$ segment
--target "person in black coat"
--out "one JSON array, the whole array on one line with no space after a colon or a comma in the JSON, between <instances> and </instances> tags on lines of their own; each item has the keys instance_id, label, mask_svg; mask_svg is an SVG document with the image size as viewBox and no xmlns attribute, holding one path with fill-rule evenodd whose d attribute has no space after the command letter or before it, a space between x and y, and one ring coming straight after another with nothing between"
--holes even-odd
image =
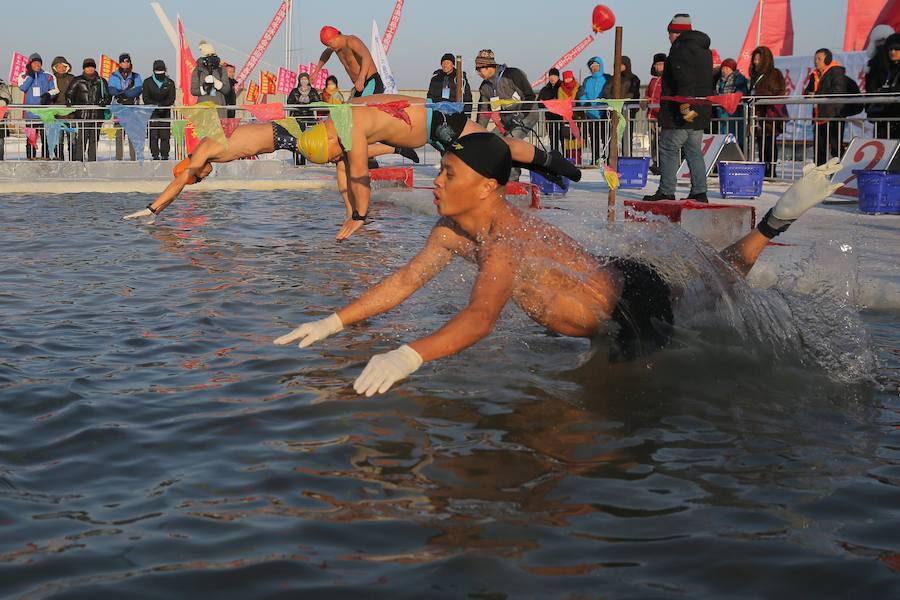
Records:
<instances>
[{"instance_id":1,"label":"person in black coat","mask_svg":"<svg viewBox=\"0 0 900 600\"><path fill-rule=\"evenodd\" d=\"M66 95L66 102L68 106L92 106L103 107L109 105L112 100L107 81L100 76L96 69L96 61L90 57L83 60L83 73L73 79L68 88ZM96 161L96 152L100 131L100 125L105 117L105 110L101 108L93 109L78 109L70 118L82 122L77 123L78 129L71 159L78 161L85 160L84 152L87 148L87 161Z\"/></svg>"},{"instance_id":2,"label":"person in black coat","mask_svg":"<svg viewBox=\"0 0 900 600\"><path fill-rule=\"evenodd\" d=\"M822 104L813 106L813 116L815 121L816 141L816 149L815 160L817 165L824 165L829 159L829 154L834 157L840 157L842 153L842 146L844 123L842 116L843 104ZM823 48L816 51L814 58L815 66L804 93L808 95L835 95L848 93L846 72L845 68L835 61L830 50Z\"/></svg>"},{"instance_id":3,"label":"person in black coat","mask_svg":"<svg viewBox=\"0 0 900 600\"><path fill-rule=\"evenodd\" d=\"M464 102L464 113L470 116L472 109L472 95L470 85L464 72L463 75L463 97L461 101L457 96L457 74L455 66L455 56L451 53L446 53L441 58L441 69L435 70L428 89L427 98L435 103L443 101L458 102Z\"/></svg>"},{"instance_id":4,"label":"person in black coat","mask_svg":"<svg viewBox=\"0 0 900 600\"><path fill-rule=\"evenodd\" d=\"M301 106L321 101L318 91L311 85L308 73L304 72L299 74L297 84L288 96L286 105L302 105L289 109L289 114L297 119L298 124L301 130L305 131L308 126L315 123L315 115L313 110ZM295 151L295 166L306 165L306 158L300 153Z\"/></svg>"},{"instance_id":5,"label":"person in black coat","mask_svg":"<svg viewBox=\"0 0 900 600\"><path fill-rule=\"evenodd\" d=\"M176 94L176 87L174 81L167 76L166 66L163 60L156 60L153 64L153 76L143 81L142 97L144 105L153 105L161 107L154 111L149 126L149 143L153 160L169 160L171 131L170 121L171 117L171 109L162 107L170 107L174 105Z\"/></svg>"},{"instance_id":6,"label":"person in black coat","mask_svg":"<svg viewBox=\"0 0 900 600\"><path fill-rule=\"evenodd\" d=\"M877 56L872 59L882 65L880 69L871 69L866 75L865 92L875 94L900 94L900 34L895 33L889 36L877 51ZM867 116L871 119L900 119L900 104L874 103L867 105ZM885 139L900 139L900 122L896 121L873 121L876 130L875 137Z\"/></svg>"},{"instance_id":7,"label":"person in black coat","mask_svg":"<svg viewBox=\"0 0 900 600\"><path fill-rule=\"evenodd\" d=\"M706 202L707 181L705 164L702 152L703 131L711 124L712 105L662 100L658 117L658 122L661 130L659 144L661 177L659 190L654 195L644 196L644 200L674 200L677 180L677 171L681 162L680 153L683 151L691 173L691 192L686 199ZM678 13L668 25L669 37L672 44L665 65L662 78L661 96L707 97L713 94L713 83L711 74L713 70L709 36L702 32L693 30L689 14Z\"/></svg>"},{"instance_id":8,"label":"person in black coat","mask_svg":"<svg viewBox=\"0 0 900 600\"><path fill-rule=\"evenodd\" d=\"M550 144L550 148L562 151L563 140L569 136L563 134L563 127L567 128L563 123L563 118L559 115L549 111L545 111L544 113L547 124ZM562 83L558 69L554 67L549 70L548 75L548 83L538 92L538 100L554 100L559 98L559 89Z\"/></svg>"},{"instance_id":9,"label":"person in black coat","mask_svg":"<svg viewBox=\"0 0 900 600\"><path fill-rule=\"evenodd\" d=\"M633 100L638 101L641 95L641 82L639 77L633 73L631 59L623 54L621 58L620 73L620 88L619 99ZM631 156L634 121L640 105L636 102L633 106L626 108L623 112L627 119L627 129L621 150L623 156ZM603 98L617 98L613 93L613 78L609 76L601 94Z\"/></svg>"}]
</instances>

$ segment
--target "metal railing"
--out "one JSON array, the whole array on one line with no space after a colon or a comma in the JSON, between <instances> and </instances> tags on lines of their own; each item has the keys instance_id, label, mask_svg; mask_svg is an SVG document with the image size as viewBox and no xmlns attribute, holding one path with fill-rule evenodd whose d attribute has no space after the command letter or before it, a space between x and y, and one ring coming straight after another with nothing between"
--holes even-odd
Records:
<instances>
[{"instance_id":1,"label":"metal railing","mask_svg":"<svg viewBox=\"0 0 900 600\"><path fill-rule=\"evenodd\" d=\"M707 133L730 134L747 159L766 163L768 178L791 179L799 177L804 163L810 160L821 163L841 154L852 137L900 138L900 106L896 108L897 117L868 118L865 114L846 118L813 116L812 107L834 105L899 105L900 95L860 95L833 97L747 97L733 116L720 117L716 107ZM56 148L47 148L42 141L43 128L38 120L23 118L28 106L13 105L0 123L0 160L54 159L83 161L132 159L127 134L111 119L75 119L70 116L59 118L65 124L61 142ZM525 139L536 146L558 150L582 168L594 167L607 158L611 126L610 114L599 107L601 119L584 118L585 107L576 107L575 122L581 135L576 137L567 122L545 110L539 103L534 103L538 119L526 132ZM621 156L650 156L654 165L658 164L659 122L649 117L648 104L636 101L625 106L625 134L619 152ZM144 150L145 160L154 158L157 138L169 139L169 159L182 159L187 153L185 142L170 132L186 123L183 112L173 106L170 118L150 119ZM255 120L245 108L219 107L220 113L235 115L222 120L226 130ZM441 156L427 145L418 150L424 163L435 164ZM771 117L769 107L785 107L792 107L791 114ZM325 112L302 118L308 126L324 118ZM286 115L305 107L285 105ZM72 108L102 111L105 107L81 106ZM290 160L290 152L280 151L276 158ZM28 141L29 137L36 143L36 148ZM160 159L166 153L160 148Z\"/></svg>"}]
</instances>

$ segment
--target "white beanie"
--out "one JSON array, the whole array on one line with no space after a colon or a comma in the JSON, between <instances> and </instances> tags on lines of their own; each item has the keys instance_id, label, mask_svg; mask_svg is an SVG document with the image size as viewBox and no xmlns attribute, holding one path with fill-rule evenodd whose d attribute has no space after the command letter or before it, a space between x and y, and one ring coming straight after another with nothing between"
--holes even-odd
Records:
<instances>
[{"instance_id":1,"label":"white beanie","mask_svg":"<svg viewBox=\"0 0 900 600\"><path fill-rule=\"evenodd\" d=\"M866 50L869 58L873 58L876 54L878 45L884 42L888 37L894 33L893 28L889 25L883 24L879 24L872 29L869 36L869 44Z\"/></svg>"},{"instance_id":2,"label":"white beanie","mask_svg":"<svg viewBox=\"0 0 900 600\"><path fill-rule=\"evenodd\" d=\"M201 57L207 57L216 54L215 50L212 44L202 40L199 44L199 49Z\"/></svg>"}]
</instances>

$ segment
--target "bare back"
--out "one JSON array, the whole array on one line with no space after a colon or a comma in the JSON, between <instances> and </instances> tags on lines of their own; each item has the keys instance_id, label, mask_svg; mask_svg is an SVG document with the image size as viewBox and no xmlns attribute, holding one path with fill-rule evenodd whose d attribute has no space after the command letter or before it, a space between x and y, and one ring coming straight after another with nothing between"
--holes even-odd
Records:
<instances>
[{"instance_id":1,"label":"bare back","mask_svg":"<svg viewBox=\"0 0 900 600\"><path fill-rule=\"evenodd\" d=\"M425 105L425 99L399 95L382 94L353 99L350 104L362 105L383 104L406 101L411 105L404 109L412 125L406 123L401 119L373 106L365 106L354 108L352 112L354 132L362 130L369 144L378 143L408 148L416 148L424 145L428 142L427 121L427 111Z\"/></svg>"}]
</instances>

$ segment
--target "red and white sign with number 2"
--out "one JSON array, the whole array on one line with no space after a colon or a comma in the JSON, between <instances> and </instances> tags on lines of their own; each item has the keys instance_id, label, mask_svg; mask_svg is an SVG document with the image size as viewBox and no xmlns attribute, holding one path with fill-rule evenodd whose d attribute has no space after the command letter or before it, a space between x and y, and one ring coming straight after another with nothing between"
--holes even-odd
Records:
<instances>
[{"instance_id":1,"label":"red and white sign with number 2","mask_svg":"<svg viewBox=\"0 0 900 600\"><path fill-rule=\"evenodd\" d=\"M834 195L858 199L858 187L857 176L853 174L853 170L886 170L896 154L900 145L900 140L891 140L854 138L851 142L841 161L841 171L835 174L832 180L835 183L840 182L844 185L836 191Z\"/></svg>"}]
</instances>

